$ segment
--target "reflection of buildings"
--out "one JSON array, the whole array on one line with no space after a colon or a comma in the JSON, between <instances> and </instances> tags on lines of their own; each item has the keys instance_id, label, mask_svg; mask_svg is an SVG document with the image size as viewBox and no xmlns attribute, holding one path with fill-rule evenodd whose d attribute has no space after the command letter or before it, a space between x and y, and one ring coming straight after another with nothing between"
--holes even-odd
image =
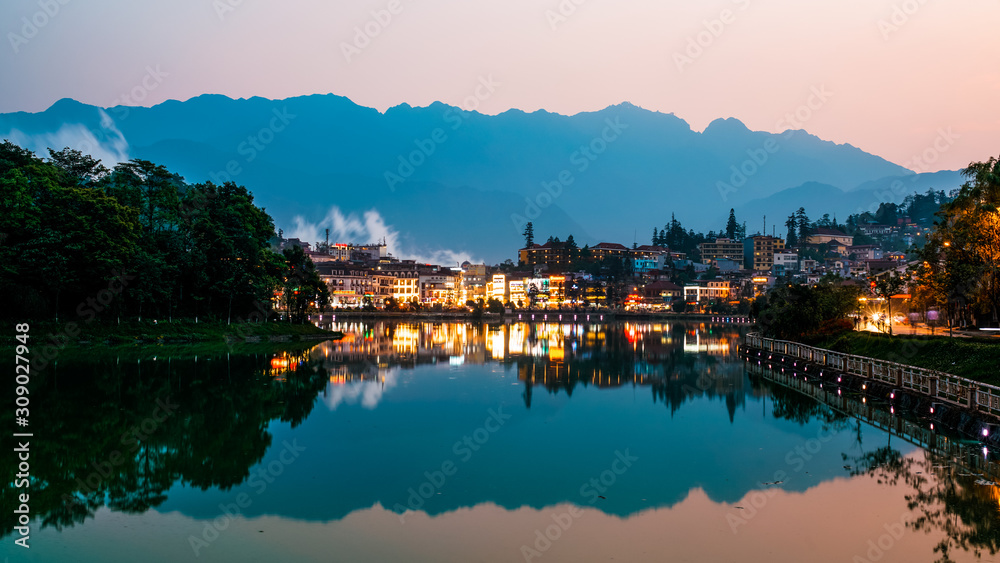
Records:
<instances>
[{"instance_id":1,"label":"reflection of buildings","mask_svg":"<svg viewBox=\"0 0 1000 563\"><path fill-rule=\"evenodd\" d=\"M589 323L519 322L509 324L350 322L333 324L330 328L346 333L342 340L322 343L310 351L311 358L319 360L330 378L331 385L382 384L387 373L399 368L406 369L422 364L502 363L514 366L525 387L524 399L529 408L534 387L543 386L552 394L565 390L569 395L577 385L611 388L629 386L650 387L654 400L668 404L673 411L695 394L724 397L732 417L734 408L744 402L743 365L736 359L734 342L739 330L730 326L701 323Z\"/></svg>"}]
</instances>

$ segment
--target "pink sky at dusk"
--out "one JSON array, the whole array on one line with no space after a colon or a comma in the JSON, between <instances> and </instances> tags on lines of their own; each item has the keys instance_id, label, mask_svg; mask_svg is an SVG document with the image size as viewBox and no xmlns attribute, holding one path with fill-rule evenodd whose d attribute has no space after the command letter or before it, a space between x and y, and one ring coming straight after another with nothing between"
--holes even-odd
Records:
<instances>
[{"instance_id":1,"label":"pink sky at dusk","mask_svg":"<svg viewBox=\"0 0 1000 563\"><path fill-rule=\"evenodd\" d=\"M65 3L54 16L41 17L38 1L15 0L0 6L7 44L0 48L0 65L7 77L0 86L0 111L41 111L63 96L102 106L115 105L142 83L148 68L159 68L164 78L128 105L146 105L208 93L276 98L331 92L380 110L402 103L422 106L438 101L460 106L482 80L491 77L498 87L477 109L491 115L513 108L573 114L627 101L645 108L678 115L699 131L715 118L736 116L752 129L776 132L796 125L829 141L848 143L918 171L958 168L1000 153L1000 36L995 32L1000 6L995 0L944 2L933 0L849 0L806 2L787 0L718 0L707 2L648 0L512 0L493 2L394 0L395 14L389 14L390 0L318 1L210 0L152 5L114 0ZM348 57L343 50L366 25L377 33ZM22 18L44 22L29 39ZM815 88L831 94L804 111ZM385 26L374 22L373 10L392 17ZM922 164L911 159L926 153L934 158ZM798 110L800 119L782 121Z\"/></svg>"}]
</instances>

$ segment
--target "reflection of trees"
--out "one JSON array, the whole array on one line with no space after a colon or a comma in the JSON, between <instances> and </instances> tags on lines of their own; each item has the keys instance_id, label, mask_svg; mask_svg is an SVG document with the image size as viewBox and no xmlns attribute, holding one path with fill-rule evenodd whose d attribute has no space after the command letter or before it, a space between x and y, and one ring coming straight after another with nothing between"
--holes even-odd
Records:
<instances>
[{"instance_id":1,"label":"reflection of trees","mask_svg":"<svg viewBox=\"0 0 1000 563\"><path fill-rule=\"evenodd\" d=\"M915 531L942 533L943 537L934 549L940 563L952 562L951 555L955 550L971 552L980 558L984 551L995 555L1000 549L1000 512L998 508L998 486L975 484L976 476L967 473L955 474L957 469L951 465L949 458L929 452L923 459L903 456L897 449L885 446L859 456L843 458L852 462L851 476L866 475L892 487L901 483L913 489L912 493L906 495L908 507L914 514L907 526Z\"/></svg>"},{"instance_id":2,"label":"reflection of trees","mask_svg":"<svg viewBox=\"0 0 1000 563\"><path fill-rule=\"evenodd\" d=\"M556 361L550 357L514 356L509 360L517 366L519 378L526 384L522 397L530 410L534 386L543 387L550 395L565 392L570 396L577 385L605 387L634 386L649 386L653 402L663 402L674 414L685 402L697 397L723 400L732 423L737 408L745 404L745 374L741 362L721 359L707 353L685 350L685 341L697 332L682 324L675 324L668 332L630 330L627 325L597 325L582 338L575 335L566 336L557 348L569 351ZM728 343L735 333L730 327L724 327L718 337L701 326L700 343ZM539 339L546 339L530 324L524 337L529 348L535 348ZM718 335L720 327L713 327Z\"/></svg>"},{"instance_id":3,"label":"reflection of trees","mask_svg":"<svg viewBox=\"0 0 1000 563\"><path fill-rule=\"evenodd\" d=\"M886 486L907 486L913 490L905 498L913 515L906 525L912 530L940 534L944 537L934 549L940 563L951 562L951 554L956 550L970 551L978 557L984 552L995 554L1000 550L1000 487L987 481L976 484L977 476L960 469L961 465L991 467L975 449L942 437L915 436L922 443L933 442L951 454L943 455L942 450L922 449L926 452L923 458L906 457L891 446L892 432L888 430L889 442L874 450L853 455L841 454L852 477L865 475ZM856 428L855 445L862 446L861 421L796 390L754 375L750 380L755 389L765 390L773 400L773 416L805 424L817 418L835 429Z\"/></svg>"},{"instance_id":4,"label":"reflection of trees","mask_svg":"<svg viewBox=\"0 0 1000 563\"><path fill-rule=\"evenodd\" d=\"M249 469L263 458L272 441L266 427L275 419L298 426L308 415L327 378L307 356L282 354L281 368L272 368L275 353L251 355L201 355L197 359L123 360L108 358L80 363L69 359L32 381L32 432L43 439L31 439L31 509L44 525L61 528L84 522L103 506L125 513L142 513L165 502L167 490L178 483L203 489L214 487L225 489L241 484L249 475ZM0 471L5 486L0 489L0 504L8 508L23 490L12 487L17 469L5 463ZM3 517L2 535L11 534L15 525L8 510ZM158 403L177 405L172 415L164 417ZM0 445L8 452L17 446L8 438L0 438Z\"/></svg>"}]
</instances>

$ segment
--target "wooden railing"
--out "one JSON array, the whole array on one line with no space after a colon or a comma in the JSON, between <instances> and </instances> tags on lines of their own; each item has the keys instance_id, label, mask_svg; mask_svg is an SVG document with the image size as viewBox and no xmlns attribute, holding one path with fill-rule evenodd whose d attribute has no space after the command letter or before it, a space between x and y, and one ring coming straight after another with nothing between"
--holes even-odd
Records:
<instances>
[{"instance_id":1,"label":"wooden railing","mask_svg":"<svg viewBox=\"0 0 1000 563\"><path fill-rule=\"evenodd\" d=\"M744 339L746 347L803 360L862 378L883 383L976 411L1000 416L1000 387L994 386L934 370L916 367L889 361L847 354L809 346L795 342L767 338L755 333L750 333Z\"/></svg>"},{"instance_id":2,"label":"wooden railing","mask_svg":"<svg viewBox=\"0 0 1000 563\"><path fill-rule=\"evenodd\" d=\"M877 406L870 402L866 403L855 400L846 395L842 396L828 387L824 388L808 383L804 378L791 376L788 372L782 373L776 370L769 370L751 363L750 373L757 374L786 387L794 389L836 409L900 438L948 458L953 463L983 474L995 480L1000 480L1000 466L984 458L979 445L970 445L966 442L940 433L918 422L907 420L889 410Z\"/></svg>"}]
</instances>

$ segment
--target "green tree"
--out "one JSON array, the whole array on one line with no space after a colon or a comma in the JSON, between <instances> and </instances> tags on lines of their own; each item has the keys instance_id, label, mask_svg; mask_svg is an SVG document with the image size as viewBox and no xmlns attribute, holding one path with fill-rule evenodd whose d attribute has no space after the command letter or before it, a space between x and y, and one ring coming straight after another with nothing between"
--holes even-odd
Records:
<instances>
[{"instance_id":1,"label":"green tree","mask_svg":"<svg viewBox=\"0 0 1000 563\"><path fill-rule=\"evenodd\" d=\"M794 213L798 228L797 239L801 244L807 242L809 237L812 233L809 219L804 208L801 207Z\"/></svg>"},{"instance_id":2,"label":"green tree","mask_svg":"<svg viewBox=\"0 0 1000 563\"><path fill-rule=\"evenodd\" d=\"M793 247L798 245L797 226L797 221L794 213L788 217L785 224L787 228L786 241L786 246Z\"/></svg>"},{"instance_id":3,"label":"green tree","mask_svg":"<svg viewBox=\"0 0 1000 563\"><path fill-rule=\"evenodd\" d=\"M528 221L522 234L525 238L525 248L531 248L534 244L534 236L533 223Z\"/></svg>"},{"instance_id":4,"label":"green tree","mask_svg":"<svg viewBox=\"0 0 1000 563\"><path fill-rule=\"evenodd\" d=\"M950 320L960 317L966 322L971 322L975 313L985 313L995 324L1000 323L1000 160L991 157L988 161L971 163L962 173L968 180L951 201L943 204L939 213L939 220L919 254L922 261L918 283L921 288L920 293L946 305Z\"/></svg>"},{"instance_id":5,"label":"green tree","mask_svg":"<svg viewBox=\"0 0 1000 563\"><path fill-rule=\"evenodd\" d=\"M311 259L306 255L300 246L293 246L283 251L287 267L283 289L283 293L286 309L292 322L304 323L307 319L307 315L312 311L324 309L329 301L329 293L326 284L322 282ZM372 305L371 298L366 296L366 306Z\"/></svg>"},{"instance_id":6,"label":"green tree","mask_svg":"<svg viewBox=\"0 0 1000 563\"><path fill-rule=\"evenodd\" d=\"M739 229L739 225L736 219L734 210L735 209L731 208L726 228L726 236L727 238L735 240Z\"/></svg>"}]
</instances>

